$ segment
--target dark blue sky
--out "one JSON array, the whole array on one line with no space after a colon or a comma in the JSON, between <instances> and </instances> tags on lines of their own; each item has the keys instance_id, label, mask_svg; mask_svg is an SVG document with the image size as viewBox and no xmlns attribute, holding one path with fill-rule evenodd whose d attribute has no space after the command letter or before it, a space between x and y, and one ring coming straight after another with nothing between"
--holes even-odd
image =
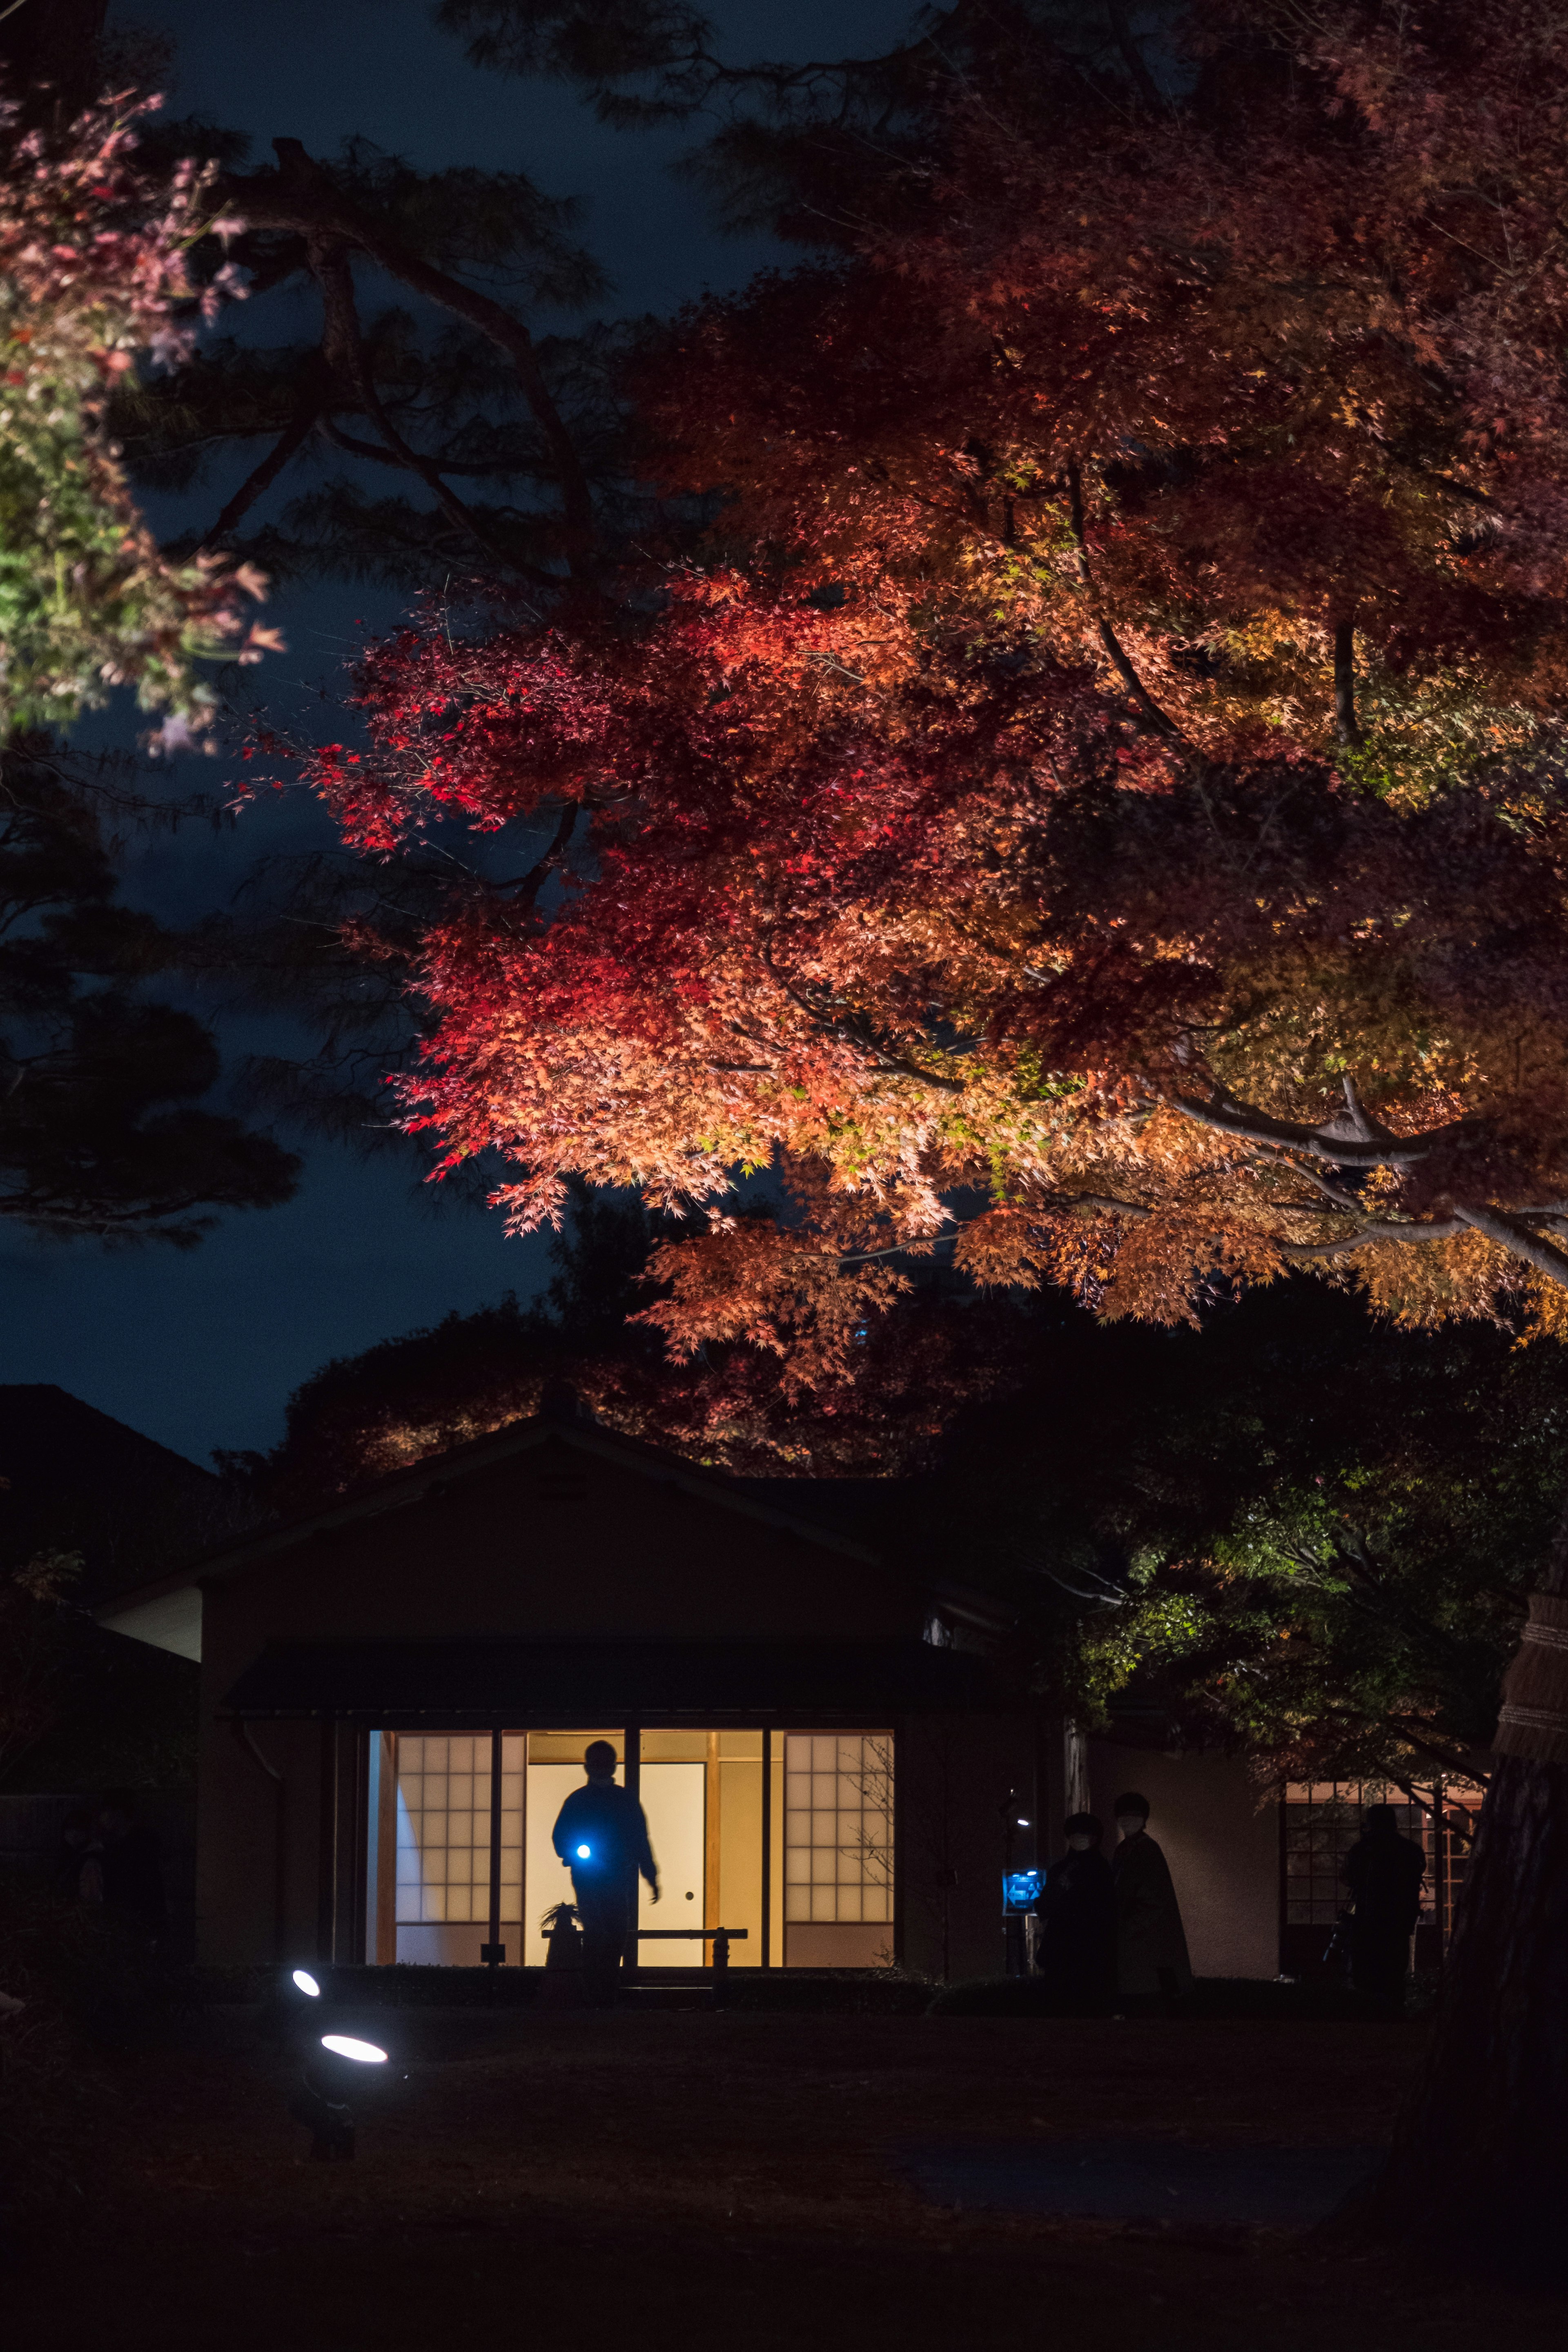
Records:
<instances>
[{"instance_id":1,"label":"dark blue sky","mask_svg":"<svg viewBox=\"0 0 1568 2352\"><path fill-rule=\"evenodd\" d=\"M506 1242L498 1219L479 1210L439 1206L408 1164L365 1163L339 1149L314 1147L299 1197L279 1212L230 1218L195 1253L60 1248L7 1235L0 1244L6 1332L0 1381L53 1382L197 1459L214 1446L265 1446L278 1435L289 1392L323 1361L514 1290L528 1296L548 1275L542 1242ZM424 0L138 0L112 16L171 34L178 46L172 111L203 114L252 134L261 162L274 135L296 136L322 154L356 131L426 169L458 163L525 170L548 193L584 199L583 235L615 280L604 316L668 310L706 288L728 289L783 254L765 241L719 238L668 165L695 134L614 135L559 86L510 82L469 68L457 42L433 29ZM267 806L226 836L194 828L136 853L127 894L175 919L226 902L255 858L268 849L301 846L320 822L300 808ZM861 54L898 35L912 13L906 0L720 0L725 47L737 57ZM379 627L395 617L395 602L358 588L322 587L278 599L267 616L283 626L290 649L257 676L266 699L292 712L325 688L354 642L356 618ZM254 1041L254 1025L225 1020L225 1044L240 1051ZM222 762L185 771L186 784L221 785ZM196 501L202 518L220 506L229 486L213 482Z\"/></svg>"}]
</instances>

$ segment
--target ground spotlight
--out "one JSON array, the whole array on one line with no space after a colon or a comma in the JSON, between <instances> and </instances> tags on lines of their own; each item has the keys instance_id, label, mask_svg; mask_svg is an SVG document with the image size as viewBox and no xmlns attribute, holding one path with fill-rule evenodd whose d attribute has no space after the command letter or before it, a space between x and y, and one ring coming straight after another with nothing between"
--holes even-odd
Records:
<instances>
[{"instance_id":1,"label":"ground spotlight","mask_svg":"<svg viewBox=\"0 0 1568 2352\"><path fill-rule=\"evenodd\" d=\"M291 1973L291 1982L300 1992L313 1999L321 1997L321 1988L316 1979L308 1971L302 1969L295 1969Z\"/></svg>"},{"instance_id":2,"label":"ground spotlight","mask_svg":"<svg viewBox=\"0 0 1568 2352\"><path fill-rule=\"evenodd\" d=\"M337 2056L361 2063L386 2063L388 2053L374 2044L353 2037L336 2034L327 2034L321 2037L322 2048Z\"/></svg>"},{"instance_id":3,"label":"ground spotlight","mask_svg":"<svg viewBox=\"0 0 1568 2352\"><path fill-rule=\"evenodd\" d=\"M356 2156L354 2115L344 2095L356 2067L385 2064L389 2053L374 2043L348 2034L331 2033L319 2036L319 2045L304 2066L300 2090L290 2104L289 2114L312 2133L311 2158L318 2161L347 2161Z\"/></svg>"}]
</instances>

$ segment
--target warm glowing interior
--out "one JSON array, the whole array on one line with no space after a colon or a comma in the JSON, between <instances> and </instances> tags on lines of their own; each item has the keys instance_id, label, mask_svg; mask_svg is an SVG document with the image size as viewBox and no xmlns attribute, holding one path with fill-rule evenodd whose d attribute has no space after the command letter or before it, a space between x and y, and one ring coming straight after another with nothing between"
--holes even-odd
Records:
<instances>
[{"instance_id":1,"label":"warm glowing interior","mask_svg":"<svg viewBox=\"0 0 1568 2352\"><path fill-rule=\"evenodd\" d=\"M867 1967L890 1958L893 1940L892 1746L891 1734L682 1729L641 1732L638 1790L661 1882L658 1904L640 1886L639 1929L729 1929L731 1967ZM491 1936L492 1736L488 1732L372 1733L369 1880L370 1956L379 1961L475 1966ZM624 1780L626 1735L613 1727L504 1733L500 1789L500 1934L509 1965L544 1965L543 1915L571 1895L570 1877L552 1850L551 1832L563 1801L583 1780L582 1755L592 1739L609 1740ZM694 1969L711 1955L711 1942L697 1934L639 1939L641 1969ZM763 1737L772 1738L768 1901L763 1902Z\"/></svg>"}]
</instances>

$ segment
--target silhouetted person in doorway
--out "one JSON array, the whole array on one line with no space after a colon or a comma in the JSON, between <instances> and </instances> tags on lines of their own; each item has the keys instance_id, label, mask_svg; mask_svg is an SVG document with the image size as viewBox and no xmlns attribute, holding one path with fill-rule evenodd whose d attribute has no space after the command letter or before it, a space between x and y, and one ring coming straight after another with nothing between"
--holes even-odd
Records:
<instances>
[{"instance_id":1,"label":"silhouetted person in doorway","mask_svg":"<svg viewBox=\"0 0 1568 2352\"><path fill-rule=\"evenodd\" d=\"M1117 1981L1121 1998L1141 2003L1163 1998L1167 2006L1192 1989L1193 1979L1179 1906L1163 1851L1147 1832L1150 1805L1142 1795L1129 1790L1115 1800L1115 1819L1120 1839L1112 1862L1117 1900Z\"/></svg>"},{"instance_id":2,"label":"silhouetted person in doorway","mask_svg":"<svg viewBox=\"0 0 1568 2352\"><path fill-rule=\"evenodd\" d=\"M155 1832L136 1820L136 1798L129 1791L114 1791L105 1798L99 1819L103 1906L107 1915L151 1944L158 1941L165 1930L166 1910L160 1843Z\"/></svg>"},{"instance_id":3,"label":"silhouetted person in doorway","mask_svg":"<svg viewBox=\"0 0 1568 2352\"><path fill-rule=\"evenodd\" d=\"M642 1809L627 1790L615 1782L616 1759L613 1746L603 1740L589 1745L584 1761L588 1785L573 1792L563 1805L552 1832L553 1849L571 1871L574 1894L583 1934L583 1962L591 2000L605 2006L614 2000L616 1973L635 1923L636 1880L639 1872L649 1885L654 1902L660 1898L658 1874Z\"/></svg>"},{"instance_id":4,"label":"silhouetted person in doorway","mask_svg":"<svg viewBox=\"0 0 1568 2352\"><path fill-rule=\"evenodd\" d=\"M1426 1864L1423 1846L1401 1834L1394 1807L1380 1803L1365 1809L1362 1835L1345 1854L1341 1874L1350 1888L1355 1906L1350 1932L1352 1985L1395 2012L1403 2008L1411 1937L1417 1921Z\"/></svg>"},{"instance_id":5,"label":"silhouetted person in doorway","mask_svg":"<svg viewBox=\"0 0 1568 2352\"><path fill-rule=\"evenodd\" d=\"M90 1810L83 1805L69 1811L62 1823L55 1878L56 1891L63 1901L90 1908L101 1905L103 1898L101 1859L102 1847Z\"/></svg>"},{"instance_id":6,"label":"silhouetted person in doorway","mask_svg":"<svg viewBox=\"0 0 1568 2352\"><path fill-rule=\"evenodd\" d=\"M1100 2011L1109 2007L1116 1989L1117 1896L1114 1875L1102 1850L1103 1824L1090 1813L1069 1816L1063 1827L1068 1851L1047 1869L1045 1886L1035 1910L1042 1924L1037 1969L1052 1997L1068 2004Z\"/></svg>"}]
</instances>

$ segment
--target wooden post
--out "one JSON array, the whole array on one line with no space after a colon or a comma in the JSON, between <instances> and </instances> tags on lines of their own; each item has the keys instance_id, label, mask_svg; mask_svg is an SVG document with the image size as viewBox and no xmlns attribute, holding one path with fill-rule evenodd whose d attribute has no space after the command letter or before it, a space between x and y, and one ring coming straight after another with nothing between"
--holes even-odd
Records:
<instances>
[{"instance_id":1,"label":"wooden post","mask_svg":"<svg viewBox=\"0 0 1568 2352\"><path fill-rule=\"evenodd\" d=\"M502 1731L497 1727L490 1734L489 1878L489 1940L481 1948L481 1962L494 1969L504 1961L506 1948L500 1938Z\"/></svg>"},{"instance_id":2,"label":"wooden post","mask_svg":"<svg viewBox=\"0 0 1568 2352\"><path fill-rule=\"evenodd\" d=\"M627 1913L622 1967L624 1975L629 1979L637 1973L638 1962L637 1926L640 1905L640 1881L634 1864L629 1873L626 1896ZM623 1783L634 1801L640 1805L640 1727L629 1726L623 1731Z\"/></svg>"},{"instance_id":3,"label":"wooden post","mask_svg":"<svg viewBox=\"0 0 1568 2352\"><path fill-rule=\"evenodd\" d=\"M396 1789L398 1737L395 1732L381 1732L378 1822L372 1828L378 1840L377 1894L377 1916L374 1925L376 1961L383 1966L396 1963Z\"/></svg>"},{"instance_id":4,"label":"wooden post","mask_svg":"<svg viewBox=\"0 0 1568 2352\"><path fill-rule=\"evenodd\" d=\"M719 1733L713 1730L708 1731L705 1786L704 1888L703 1927L707 1929L716 1928L720 1920L720 1850L721 1819Z\"/></svg>"},{"instance_id":5,"label":"wooden post","mask_svg":"<svg viewBox=\"0 0 1568 2352\"><path fill-rule=\"evenodd\" d=\"M350 1916L351 1949L354 1963L363 1964L373 1957L376 1925L368 1917L368 1868L372 1840L376 1837L376 1825L369 1819L370 1733L357 1727L352 1731L353 1816L352 1843L352 1904Z\"/></svg>"},{"instance_id":6,"label":"wooden post","mask_svg":"<svg viewBox=\"0 0 1568 2352\"><path fill-rule=\"evenodd\" d=\"M316 1958L328 1966L335 1959L338 1822L337 1727L335 1720L328 1717L320 1722L320 1785L318 1818Z\"/></svg>"},{"instance_id":7,"label":"wooden post","mask_svg":"<svg viewBox=\"0 0 1568 2352\"><path fill-rule=\"evenodd\" d=\"M763 1811L761 1845L762 1865L761 1917L761 1969L765 1971L772 1968L772 1921L771 1900L772 1869L772 1797L773 1729L765 1727L763 1733L762 1802Z\"/></svg>"}]
</instances>

